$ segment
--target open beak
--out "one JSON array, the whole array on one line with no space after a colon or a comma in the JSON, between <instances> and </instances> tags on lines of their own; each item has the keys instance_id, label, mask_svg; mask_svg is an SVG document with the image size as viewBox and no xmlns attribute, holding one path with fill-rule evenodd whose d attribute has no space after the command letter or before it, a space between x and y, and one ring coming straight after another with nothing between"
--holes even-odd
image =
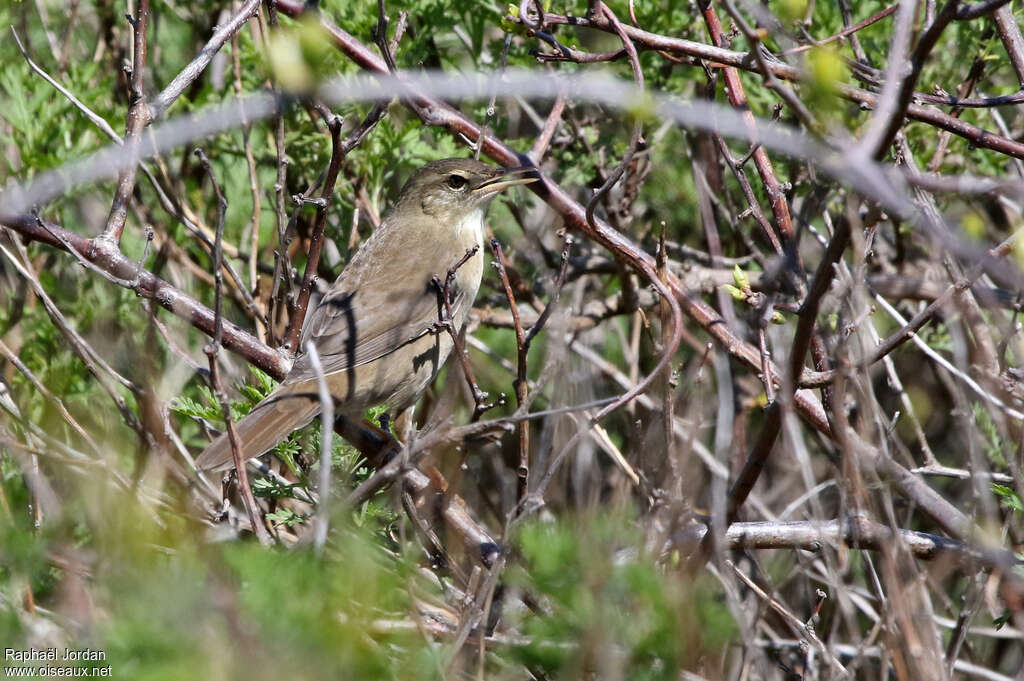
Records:
<instances>
[{"instance_id":1,"label":"open beak","mask_svg":"<svg viewBox=\"0 0 1024 681\"><path fill-rule=\"evenodd\" d=\"M516 168L508 169L501 174L489 179L485 180L472 189L473 193L479 196L487 195L499 192L509 187L535 182L540 179L535 168L531 166L523 166Z\"/></svg>"}]
</instances>

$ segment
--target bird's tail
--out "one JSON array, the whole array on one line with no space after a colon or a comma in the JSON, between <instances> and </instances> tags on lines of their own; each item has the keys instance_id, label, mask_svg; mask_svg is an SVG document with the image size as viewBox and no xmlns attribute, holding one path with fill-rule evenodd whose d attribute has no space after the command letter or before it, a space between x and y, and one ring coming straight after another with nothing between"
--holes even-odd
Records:
<instances>
[{"instance_id":1,"label":"bird's tail","mask_svg":"<svg viewBox=\"0 0 1024 681\"><path fill-rule=\"evenodd\" d=\"M319 414L321 409L319 400L303 394L295 394L294 385L274 392L235 425L243 460L261 455L285 439L289 433L308 424ZM196 467L200 470L223 470L233 465L233 455L226 431L212 442L196 460Z\"/></svg>"}]
</instances>

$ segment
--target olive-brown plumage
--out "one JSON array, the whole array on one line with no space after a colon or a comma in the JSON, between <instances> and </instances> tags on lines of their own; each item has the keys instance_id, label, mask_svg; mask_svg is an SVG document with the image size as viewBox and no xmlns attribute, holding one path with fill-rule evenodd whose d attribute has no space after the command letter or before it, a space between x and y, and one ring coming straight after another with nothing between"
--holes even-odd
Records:
<instances>
[{"instance_id":1,"label":"olive-brown plumage","mask_svg":"<svg viewBox=\"0 0 1024 681\"><path fill-rule=\"evenodd\" d=\"M397 201L308 317L303 327L299 351L291 371L279 387L236 425L244 458L256 457L279 443L292 431L307 424L320 413L317 379L305 350L309 341L316 347L338 413L360 416L368 407L383 404L396 411L411 405L440 369L453 347L449 333L436 333L438 294L431 281L434 276L442 278L472 247L479 249L455 274L452 324L460 329L479 289L483 271L484 214L491 199L503 188L532 181L518 170L508 171L470 159L447 159L427 164L415 172L403 188ZM233 464L230 443L222 434L196 459L198 469L223 469Z\"/></svg>"}]
</instances>

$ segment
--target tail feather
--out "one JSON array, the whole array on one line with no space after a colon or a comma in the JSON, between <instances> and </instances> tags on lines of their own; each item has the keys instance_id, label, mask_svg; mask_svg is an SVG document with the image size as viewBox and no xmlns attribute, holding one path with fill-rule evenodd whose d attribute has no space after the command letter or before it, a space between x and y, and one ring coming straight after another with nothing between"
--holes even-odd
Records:
<instances>
[{"instance_id":1,"label":"tail feather","mask_svg":"<svg viewBox=\"0 0 1024 681\"><path fill-rule=\"evenodd\" d=\"M279 390L259 404L247 415L235 424L243 459L259 456L283 441L288 434L310 423L320 413L320 401L305 396L291 395ZM228 469L233 463L233 454L226 431L212 442L196 460L196 469L213 471Z\"/></svg>"}]
</instances>

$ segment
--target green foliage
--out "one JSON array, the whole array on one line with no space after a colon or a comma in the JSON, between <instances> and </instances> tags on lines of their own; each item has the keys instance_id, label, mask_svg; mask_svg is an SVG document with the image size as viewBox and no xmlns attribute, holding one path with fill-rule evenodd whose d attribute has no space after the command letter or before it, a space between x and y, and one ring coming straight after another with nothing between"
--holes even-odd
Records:
<instances>
[{"instance_id":1,"label":"green foliage","mask_svg":"<svg viewBox=\"0 0 1024 681\"><path fill-rule=\"evenodd\" d=\"M210 388L204 385L198 385L197 390L201 397L200 401L184 396L175 399L169 406L171 410L180 415L205 420L223 425L223 413L216 397ZM253 400L248 396L256 390L250 387L246 392L246 400L229 402L232 419L238 420L248 413L258 400Z\"/></svg>"},{"instance_id":2,"label":"green foliage","mask_svg":"<svg viewBox=\"0 0 1024 681\"><path fill-rule=\"evenodd\" d=\"M621 512L546 523L534 523L524 526L517 537L524 562L510 569L510 581L544 597L545 614L526 614L521 624L532 642L516 650L517 657L531 668L539 668L555 678L578 678L591 669L618 669L629 679L677 679L680 671L702 655L715 653L735 634L733 622L711 583L667 569L643 554L637 529Z\"/></svg>"},{"instance_id":3,"label":"green foliage","mask_svg":"<svg viewBox=\"0 0 1024 681\"><path fill-rule=\"evenodd\" d=\"M299 524L305 523L311 516L308 514L299 514L288 508L281 508L276 511L266 514L266 518L272 522L276 526L292 527ZM264 493L259 496L266 496ZM255 485L254 492L256 492Z\"/></svg>"},{"instance_id":4,"label":"green foliage","mask_svg":"<svg viewBox=\"0 0 1024 681\"><path fill-rule=\"evenodd\" d=\"M17 155L6 155L0 162L0 170L27 176L58 166L70 160L78 158L108 142L106 137L80 116L68 100L47 84L41 83L19 54L18 60L7 62L10 66L0 71L0 89L8 103L1 116L10 128L0 127L0 144L17 148ZM86 62L70 66L64 85L85 101L110 101L104 96L111 83L110 74L101 74L98 64Z\"/></svg>"},{"instance_id":5,"label":"green foliage","mask_svg":"<svg viewBox=\"0 0 1024 681\"><path fill-rule=\"evenodd\" d=\"M1022 502L1021 496L1012 488L1002 485L993 483L991 486L993 492L999 499L1002 506L1015 512L1020 513L1024 513L1024 502Z\"/></svg>"},{"instance_id":6,"label":"green foliage","mask_svg":"<svg viewBox=\"0 0 1024 681\"><path fill-rule=\"evenodd\" d=\"M111 615L95 635L95 644L105 651L118 675L137 679L209 678L231 668L231 678L382 679L422 678L414 665L426 652L423 638L415 634L377 634L372 624L377 619L402 616L408 609L405 569L377 549L363 532L339 529L344 548L332 548L320 559L308 551L266 551L257 545L232 543L202 549L178 536L173 559L136 545L128 545L96 578L111 587L100 603Z\"/></svg>"}]
</instances>

